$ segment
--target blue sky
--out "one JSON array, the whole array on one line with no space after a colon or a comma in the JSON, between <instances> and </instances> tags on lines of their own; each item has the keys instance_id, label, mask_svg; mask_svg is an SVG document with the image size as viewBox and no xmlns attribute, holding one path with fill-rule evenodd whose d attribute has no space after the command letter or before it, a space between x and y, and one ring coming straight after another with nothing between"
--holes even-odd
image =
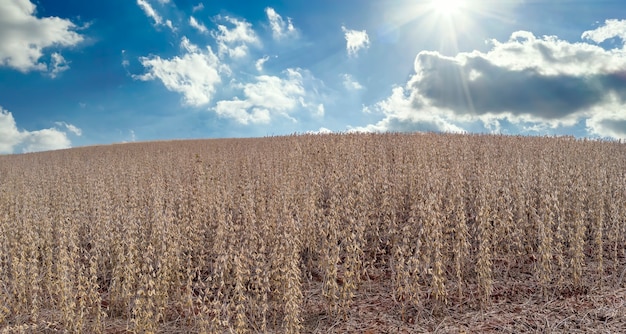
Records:
<instances>
[{"instance_id":1,"label":"blue sky","mask_svg":"<svg viewBox=\"0 0 626 334\"><path fill-rule=\"evenodd\" d=\"M310 132L381 131L439 131L536 135L573 135L579 137L626 139L626 7L622 0L499 0L422 0L217 1L199 0L4 0L0 2L0 153L16 153L120 142L193 138L248 137Z\"/></svg>"}]
</instances>

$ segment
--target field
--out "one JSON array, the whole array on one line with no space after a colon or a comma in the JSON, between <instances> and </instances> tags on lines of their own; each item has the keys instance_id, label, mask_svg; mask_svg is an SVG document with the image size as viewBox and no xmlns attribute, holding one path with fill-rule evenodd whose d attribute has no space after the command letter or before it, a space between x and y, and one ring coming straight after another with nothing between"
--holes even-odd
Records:
<instances>
[{"instance_id":1,"label":"field","mask_svg":"<svg viewBox=\"0 0 626 334\"><path fill-rule=\"evenodd\" d=\"M599 333L618 332L626 328L626 147L620 142L577 140L570 138L427 134L346 134L120 144L0 157L0 333L46 333L69 332L100 333L284 333L370 333L389 332L486 333L490 332Z\"/></svg>"}]
</instances>

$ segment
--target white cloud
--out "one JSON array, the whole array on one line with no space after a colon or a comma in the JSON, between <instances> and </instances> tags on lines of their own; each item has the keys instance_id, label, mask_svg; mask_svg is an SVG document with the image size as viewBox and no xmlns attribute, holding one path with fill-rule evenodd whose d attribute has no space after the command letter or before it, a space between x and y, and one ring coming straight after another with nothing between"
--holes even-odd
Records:
<instances>
[{"instance_id":1,"label":"white cloud","mask_svg":"<svg viewBox=\"0 0 626 334\"><path fill-rule=\"evenodd\" d=\"M315 116L319 117L323 117L325 114L325 108L324 104L319 104L315 112Z\"/></svg>"},{"instance_id":2,"label":"white cloud","mask_svg":"<svg viewBox=\"0 0 626 334\"><path fill-rule=\"evenodd\" d=\"M269 56L264 56L256 61L255 64L256 69L260 72L263 70L263 65L269 60Z\"/></svg>"},{"instance_id":3,"label":"white cloud","mask_svg":"<svg viewBox=\"0 0 626 334\"><path fill-rule=\"evenodd\" d=\"M146 16L154 20L154 24L158 26L166 26L174 32L175 28L171 20L168 19L163 21L163 17L159 14L157 12L147 0L137 0L137 5L142 9ZM158 0L162 4L169 2L170 1L166 1Z\"/></svg>"},{"instance_id":4,"label":"white cloud","mask_svg":"<svg viewBox=\"0 0 626 334\"><path fill-rule=\"evenodd\" d=\"M67 130L77 136L82 136L82 130L79 128L71 124L69 124L65 122L55 122L56 125L62 127L66 128Z\"/></svg>"},{"instance_id":5,"label":"white cloud","mask_svg":"<svg viewBox=\"0 0 626 334\"><path fill-rule=\"evenodd\" d=\"M256 34L252 28L252 25L244 20L240 20L226 16L223 20L235 27L229 29L224 25L218 25L218 31L213 33L215 37L218 41L226 43L235 43L239 42L248 43L259 43L259 40Z\"/></svg>"},{"instance_id":6,"label":"white cloud","mask_svg":"<svg viewBox=\"0 0 626 334\"><path fill-rule=\"evenodd\" d=\"M353 79L351 75L347 74L342 75L344 87L348 90L352 91L364 89L364 87L357 81Z\"/></svg>"},{"instance_id":7,"label":"white cloud","mask_svg":"<svg viewBox=\"0 0 626 334\"><path fill-rule=\"evenodd\" d=\"M618 48L607 50L597 45L582 42L572 43L553 36L536 37L531 32L517 31L505 42L491 41L491 49L486 52L462 52L452 57L443 56L437 52L427 51L420 52L415 59L415 72L404 88L396 88L389 98L366 110L376 110L384 113L385 118L378 123L365 127L371 129L436 128L447 131L452 126L465 127L480 122L486 131L505 131L507 125L516 132L526 129L554 129L572 127L586 122L589 134L619 138L626 135L626 78L626 49ZM624 21L609 20L605 26L583 33L582 37L599 42L626 34L626 25L622 27Z\"/></svg>"},{"instance_id":8,"label":"white cloud","mask_svg":"<svg viewBox=\"0 0 626 334\"><path fill-rule=\"evenodd\" d=\"M332 130L322 127L321 127L316 131L308 131L305 133L310 134L332 134L333 132Z\"/></svg>"},{"instance_id":9,"label":"white cloud","mask_svg":"<svg viewBox=\"0 0 626 334\"><path fill-rule=\"evenodd\" d=\"M513 32L508 41L502 42L491 40L492 48L488 53L477 52L467 53L461 53L456 56L457 61L463 62L483 58L493 65L513 71L533 71L542 76L568 75L577 76L592 75L599 72L611 72L622 69L626 63L623 50L606 50L596 45L585 43L571 43L560 39L556 36L548 36L536 37L531 32L523 31ZM474 74L481 74L478 69ZM593 34L593 30L587 33Z\"/></svg>"},{"instance_id":10,"label":"white cloud","mask_svg":"<svg viewBox=\"0 0 626 334\"><path fill-rule=\"evenodd\" d=\"M281 16L273 8L267 7L265 11L268 18L274 39L279 40L288 37L297 35L297 31L293 24L292 19L288 17L286 23Z\"/></svg>"},{"instance_id":11,"label":"white cloud","mask_svg":"<svg viewBox=\"0 0 626 334\"><path fill-rule=\"evenodd\" d=\"M268 109L254 106L250 101L235 98L232 100L227 100L219 101L215 109L216 113L220 116L234 119L241 124L256 123L269 123L271 119L270 112Z\"/></svg>"},{"instance_id":12,"label":"white cloud","mask_svg":"<svg viewBox=\"0 0 626 334\"><path fill-rule=\"evenodd\" d=\"M590 117L585 120L586 128L588 132L594 135L602 137L610 137L625 140L626 138L626 112L623 111L626 109L626 104L613 94L605 104L594 107L589 113Z\"/></svg>"},{"instance_id":13,"label":"white cloud","mask_svg":"<svg viewBox=\"0 0 626 334\"><path fill-rule=\"evenodd\" d=\"M9 153L13 153L13 148L23 140L24 136L17 128L16 124L13 117L11 113L1 108L0 109L0 153L4 154Z\"/></svg>"},{"instance_id":14,"label":"white cloud","mask_svg":"<svg viewBox=\"0 0 626 334\"><path fill-rule=\"evenodd\" d=\"M202 11L204 8L204 7L203 3L199 3L199 4L195 6L192 8L192 12Z\"/></svg>"},{"instance_id":15,"label":"white cloud","mask_svg":"<svg viewBox=\"0 0 626 334\"><path fill-rule=\"evenodd\" d=\"M67 61L65 59L61 54L55 52L51 56L51 61L49 73L52 78L55 78L58 74L67 70L70 68Z\"/></svg>"},{"instance_id":16,"label":"white cloud","mask_svg":"<svg viewBox=\"0 0 626 334\"><path fill-rule=\"evenodd\" d=\"M168 90L183 94L185 104L193 106L202 106L208 104L211 100L216 90L216 86L221 82L220 72L228 70L226 66L221 64L216 55L212 52L211 48L207 46L206 50L202 50L192 43L184 36L181 42L181 47L184 51L184 55L174 57L171 59L163 59L158 56L142 57L139 59L142 64L148 71L146 74L132 76L136 79L147 81L158 79L163 83Z\"/></svg>"},{"instance_id":17,"label":"white cloud","mask_svg":"<svg viewBox=\"0 0 626 334\"><path fill-rule=\"evenodd\" d=\"M173 31L177 30L176 29L173 25L171 20L167 19L169 20L166 20L165 25Z\"/></svg>"},{"instance_id":18,"label":"white cloud","mask_svg":"<svg viewBox=\"0 0 626 334\"><path fill-rule=\"evenodd\" d=\"M240 58L246 56L248 53L248 44L260 45L260 41L256 34L252 28L252 25L244 20L240 20L226 16L222 18L218 15L217 19L222 20L233 27L229 29L226 25L218 24L217 26L218 30L211 33L216 40L218 45L218 52L221 56L227 54L233 58Z\"/></svg>"},{"instance_id":19,"label":"white cloud","mask_svg":"<svg viewBox=\"0 0 626 334\"><path fill-rule=\"evenodd\" d=\"M28 0L17 0L7 1L0 1L0 66L6 66L24 72L35 70L46 71L49 67L44 63L40 62L44 49L52 47L70 47L78 44L85 38L73 30L77 29L76 25L68 20L55 17L38 18L35 16L36 6Z\"/></svg>"},{"instance_id":20,"label":"white cloud","mask_svg":"<svg viewBox=\"0 0 626 334\"><path fill-rule=\"evenodd\" d=\"M32 152L52 150L67 148L71 147L71 142L68 138L66 133L53 128L49 129L45 129L28 132L24 132L24 137L21 144L22 146L22 152Z\"/></svg>"},{"instance_id":21,"label":"white cloud","mask_svg":"<svg viewBox=\"0 0 626 334\"><path fill-rule=\"evenodd\" d=\"M586 31L581 35L581 38L591 40L597 43L600 43L606 40L617 37L621 39L622 41L626 41L626 20L618 20L612 19L610 20L606 20L604 25L594 30Z\"/></svg>"},{"instance_id":22,"label":"white cloud","mask_svg":"<svg viewBox=\"0 0 626 334\"><path fill-rule=\"evenodd\" d=\"M156 25L162 25L163 23L163 19L150 4L147 0L137 0L137 4L144 12L146 16L153 19Z\"/></svg>"},{"instance_id":23,"label":"white cloud","mask_svg":"<svg viewBox=\"0 0 626 334\"><path fill-rule=\"evenodd\" d=\"M0 107L0 154L13 153L17 151L26 152L30 152L59 149L67 148L71 147L71 142L64 131L54 128L45 129L33 131L19 130L11 112L5 110ZM81 131L76 126L62 122L61 125L71 131Z\"/></svg>"},{"instance_id":24,"label":"white cloud","mask_svg":"<svg viewBox=\"0 0 626 334\"><path fill-rule=\"evenodd\" d=\"M389 131L408 132L418 131L425 132L431 131L444 132L465 132L465 130L454 123L451 118L451 114L430 106L419 111L415 110L413 100L419 98L414 91L408 95L406 90L401 87L395 87L390 97L376 104L373 109L384 114L385 118L377 123L368 125L363 127L350 127L350 132L385 132Z\"/></svg>"},{"instance_id":25,"label":"white cloud","mask_svg":"<svg viewBox=\"0 0 626 334\"><path fill-rule=\"evenodd\" d=\"M200 33L207 34L208 32L208 30L205 25L199 22L192 16L191 15L189 22L190 26L194 28L200 32Z\"/></svg>"},{"instance_id":26,"label":"white cloud","mask_svg":"<svg viewBox=\"0 0 626 334\"><path fill-rule=\"evenodd\" d=\"M349 56L354 56L358 54L359 50L369 48L370 44L369 36L365 30L360 31L348 29L344 26L342 26L342 30L344 33L346 41L346 48Z\"/></svg>"},{"instance_id":27,"label":"white cloud","mask_svg":"<svg viewBox=\"0 0 626 334\"><path fill-rule=\"evenodd\" d=\"M254 123L269 123L274 115L279 115L291 119L290 113L301 107L305 107L301 99L306 93L303 84L303 77L301 71L296 69L289 69L284 72L285 78L274 76L263 75L255 77L257 82L242 84L237 87L243 91L244 99L238 99L218 101L215 110L218 115L234 119L238 122L243 124Z\"/></svg>"}]
</instances>

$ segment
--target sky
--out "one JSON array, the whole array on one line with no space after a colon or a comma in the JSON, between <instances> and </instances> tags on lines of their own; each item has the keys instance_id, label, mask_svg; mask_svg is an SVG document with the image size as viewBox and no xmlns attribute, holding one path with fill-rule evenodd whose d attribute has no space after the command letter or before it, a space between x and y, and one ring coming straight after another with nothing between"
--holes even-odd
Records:
<instances>
[{"instance_id":1,"label":"sky","mask_svg":"<svg viewBox=\"0 0 626 334\"><path fill-rule=\"evenodd\" d=\"M323 0L242 1L188 0L0 0L0 154L29 152L124 142L200 138L262 137L297 133L419 131L537 135L563 135L608 139L626 139L626 5L623 0Z\"/></svg>"}]
</instances>

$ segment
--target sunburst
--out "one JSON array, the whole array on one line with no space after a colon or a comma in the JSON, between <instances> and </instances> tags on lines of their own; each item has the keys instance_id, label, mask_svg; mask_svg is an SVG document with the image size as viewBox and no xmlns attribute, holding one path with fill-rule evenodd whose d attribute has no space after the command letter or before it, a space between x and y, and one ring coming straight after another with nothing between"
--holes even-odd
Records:
<instances>
[{"instance_id":1,"label":"sunburst","mask_svg":"<svg viewBox=\"0 0 626 334\"><path fill-rule=\"evenodd\" d=\"M438 14L444 16L454 16L462 13L466 6L466 0L431 0L430 5L433 11Z\"/></svg>"}]
</instances>

